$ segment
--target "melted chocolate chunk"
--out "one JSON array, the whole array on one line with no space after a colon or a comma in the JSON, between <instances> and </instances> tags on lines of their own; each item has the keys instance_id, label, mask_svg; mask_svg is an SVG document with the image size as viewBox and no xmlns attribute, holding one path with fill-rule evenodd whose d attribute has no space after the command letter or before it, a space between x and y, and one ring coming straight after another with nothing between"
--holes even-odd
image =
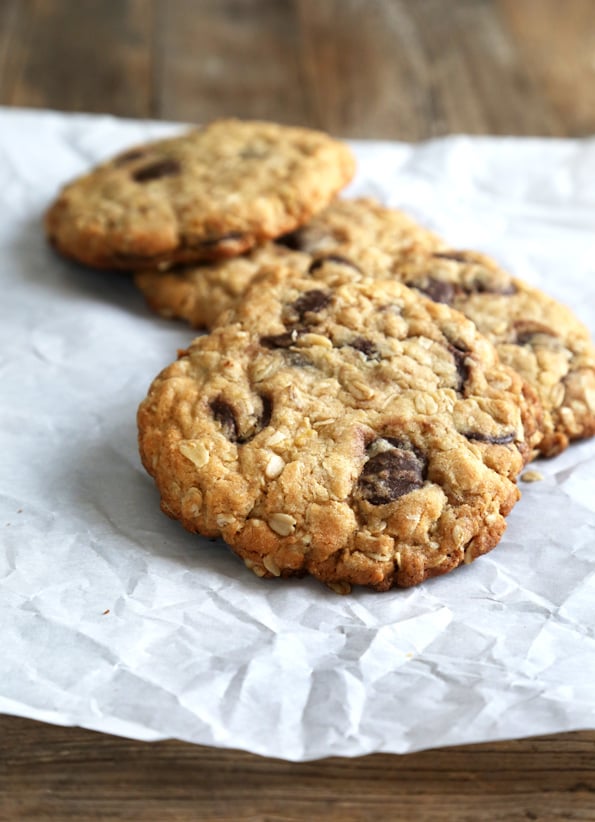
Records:
<instances>
[{"instance_id":1,"label":"melted chocolate chunk","mask_svg":"<svg viewBox=\"0 0 595 822\"><path fill-rule=\"evenodd\" d=\"M214 417L220 424L225 435L230 441L241 445L247 443L258 433L269 425L271 419L273 406L271 397L266 396L261 396L262 410L251 429L244 434L240 433L237 419L234 410L230 404L225 401L222 397L218 397L209 404Z\"/></svg>"},{"instance_id":2,"label":"melted chocolate chunk","mask_svg":"<svg viewBox=\"0 0 595 822\"><path fill-rule=\"evenodd\" d=\"M258 430L254 432L253 436L261 430L267 427L270 423L272 415L273 405L271 397L262 395L261 397L262 407L262 412L258 422Z\"/></svg>"},{"instance_id":3,"label":"melted chocolate chunk","mask_svg":"<svg viewBox=\"0 0 595 822\"><path fill-rule=\"evenodd\" d=\"M515 342L519 345L524 345L534 343L534 338L538 335L545 335L556 339L558 336L552 329L538 322L527 320L519 320L515 325Z\"/></svg>"},{"instance_id":4,"label":"melted chocolate chunk","mask_svg":"<svg viewBox=\"0 0 595 822\"><path fill-rule=\"evenodd\" d=\"M414 282L407 283L408 286L413 287L427 296L433 301L438 303L442 303L450 305L452 303L457 292L455 285L449 282L430 277L426 280L426 285L422 286Z\"/></svg>"},{"instance_id":5,"label":"melted chocolate chunk","mask_svg":"<svg viewBox=\"0 0 595 822\"><path fill-rule=\"evenodd\" d=\"M264 347L272 349L283 349L286 363L296 367L306 367L314 365L307 357L303 351L290 350L300 335L307 333L307 329L294 329L280 334L261 337L260 342Z\"/></svg>"},{"instance_id":6,"label":"melted chocolate chunk","mask_svg":"<svg viewBox=\"0 0 595 822\"><path fill-rule=\"evenodd\" d=\"M479 432L468 432L464 434L467 439L484 443L501 445L510 443L514 441L516 436L514 432L507 434L495 437Z\"/></svg>"},{"instance_id":7,"label":"melted chocolate chunk","mask_svg":"<svg viewBox=\"0 0 595 822\"><path fill-rule=\"evenodd\" d=\"M358 488L363 499L374 505L381 505L389 503L423 486L426 472L426 462L416 452L408 448L396 446L388 450L383 451L370 458L365 465L358 481Z\"/></svg>"},{"instance_id":8,"label":"melted chocolate chunk","mask_svg":"<svg viewBox=\"0 0 595 822\"><path fill-rule=\"evenodd\" d=\"M224 434L231 442L236 442L238 438L238 426L234 410L221 396L211 401L210 406L214 418L221 426Z\"/></svg>"},{"instance_id":9,"label":"melted chocolate chunk","mask_svg":"<svg viewBox=\"0 0 595 822\"><path fill-rule=\"evenodd\" d=\"M291 250L298 251L303 250L303 240L300 231L297 230L278 237L273 241L277 244L285 247Z\"/></svg>"},{"instance_id":10,"label":"melted chocolate chunk","mask_svg":"<svg viewBox=\"0 0 595 822\"><path fill-rule=\"evenodd\" d=\"M313 261L309 267L308 273L312 273L322 267L325 263L330 262L348 266L360 272L362 271L357 264L347 258L340 255L328 255L323 257L320 257Z\"/></svg>"},{"instance_id":11,"label":"melted chocolate chunk","mask_svg":"<svg viewBox=\"0 0 595 822\"><path fill-rule=\"evenodd\" d=\"M276 335L268 335L260 338L260 343L267 348L275 349L276 348L282 348L286 349L291 347L300 335L305 332L296 328Z\"/></svg>"},{"instance_id":12,"label":"melted chocolate chunk","mask_svg":"<svg viewBox=\"0 0 595 822\"><path fill-rule=\"evenodd\" d=\"M487 283L477 280L473 282L472 287L468 287L464 289L467 294L477 293L482 294L486 293L507 296L517 293L517 288L512 282L505 286L496 288L494 287L490 287Z\"/></svg>"},{"instance_id":13,"label":"melted chocolate chunk","mask_svg":"<svg viewBox=\"0 0 595 822\"><path fill-rule=\"evenodd\" d=\"M349 347L353 348L365 355L366 359L379 359L380 355L374 344L366 338L362 337L358 337L349 343Z\"/></svg>"},{"instance_id":14,"label":"melted chocolate chunk","mask_svg":"<svg viewBox=\"0 0 595 822\"><path fill-rule=\"evenodd\" d=\"M383 436L383 439L394 447L400 450L413 452L422 463L425 471L426 459L422 451L408 441L406 440L388 436Z\"/></svg>"},{"instance_id":15,"label":"melted chocolate chunk","mask_svg":"<svg viewBox=\"0 0 595 822\"><path fill-rule=\"evenodd\" d=\"M137 182L146 182L162 178L167 176L171 176L179 174L181 170L180 164L175 159L163 159L141 167L132 174L133 179Z\"/></svg>"},{"instance_id":16,"label":"melted chocolate chunk","mask_svg":"<svg viewBox=\"0 0 595 822\"><path fill-rule=\"evenodd\" d=\"M332 302L332 296L329 292L317 289L304 292L293 304L293 308L302 320L306 313L311 312L316 313L322 310Z\"/></svg>"},{"instance_id":17,"label":"melted chocolate chunk","mask_svg":"<svg viewBox=\"0 0 595 822\"><path fill-rule=\"evenodd\" d=\"M146 156L146 151L141 149L134 149L126 152L115 158L114 163L117 166L121 166Z\"/></svg>"},{"instance_id":18,"label":"melted chocolate chunk","mask_svg":"<svg viewBox=\"0 0 595 822\"><path fill-rule=\"evenodd\" d=\"M468 350L456 344L450 344L448 348L453 358L458 376L458 380L456 390L461 393L469 377L469 366L464 362L468 354Z\"/></svg>"}]
</instances>

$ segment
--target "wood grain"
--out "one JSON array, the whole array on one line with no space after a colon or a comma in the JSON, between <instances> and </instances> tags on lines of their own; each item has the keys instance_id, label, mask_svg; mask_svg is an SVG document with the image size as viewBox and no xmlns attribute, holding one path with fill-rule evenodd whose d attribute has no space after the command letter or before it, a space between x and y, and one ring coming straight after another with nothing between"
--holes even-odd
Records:
<instances>
[{"instance_id":1,"label":"wood grain","mask_svg":"<svg viewBox=\"0 0 595 822\"><path fill-rule=\"evenodd\" d=\"M145 744L70 728L51 727L6 716L0 722L0 819L49 820L219 820L226 822L280 822L288 820L330 820L338 822L383 822L394 819L429 822L514 822L518 820L590 820L595 819L595 773L593 767L594 733L577 733L511 742L452 748L402 756L382 755L294 764L233 751L199 747L173 741Z\"/></svg>"},{"instance_id":2,"label":"wood grain","mask_svg":"<svg viewBox=\"0 0 595 822\"><path fill-rule=\"evenodd\" d=\"M0 0L0 103L195 121L204 121L220 116L257 117L324 128L343 136L418 140L453 132L559 136L580 136L595 132L595 11L592 0L564 0L555 0L217 0Z\"/></svg>"},{"instance_id":3,"label":"wood grain","mask_svg":"<svg viewBox=\"0 0 595 822\"><path fill-rule=\"evenodd\" d=\"M156 79L157 97L157 114L162 117L200 123L221 116L234 116L276 120L283 123L312 123L305 86L301 77L299 59L299 40L293 3L274 0L207 0L197 3L192 0L176 0L175 3L160 3L159 48L160 73Z\"/></svg>"},{"instance_id":4,"label":"wood grain","mask_svg":"<svg viewBox=\"0 0 595 822\"><path fill-rule=\"evenodd\" d=\"M179 0L0 0L0 104L195 121L230 115L265 118L320 127L348 137L420 140L451 132L580 136L595 133L595 5L591 0ZM595 731L394 756L383 755L295 764L172 741L148 745L72 728L55 727L12 717L0 717L0 820L219 820L233 822L282 822L309 819L351 822L400 819L416 822L514 822L518 820L595 820Z\"/></svg>"},{"instance_id":5,"label":"wood grain","mask_svg":"<svg viewBox=\"0 0 595 822\"><path fill-rule=\"evenodd\" d=\"M152 36L154 29L153 4L144 0L41 0L3 0L0 7L9 18L10 25L0 29L0 55L5 54L0 83L0 103L12 105L56 108L69 111L107 112L119 115L136 117L148 115L152 88L151 75Z\"/></svg>"},{"instance_id":6,"label":"wood grain","mask_svg":"<svg viewBox=\"0 0 595 822\"><path fill-rule=\"evenodd\" d=\"M554 0L501 0L503 24L511 40L522 54L525 74L530 79L533 95L547 101L555 135L585 136L595 132L595 9L592 0L575 0L562 6Z\"/></svg>"}]
</instances>

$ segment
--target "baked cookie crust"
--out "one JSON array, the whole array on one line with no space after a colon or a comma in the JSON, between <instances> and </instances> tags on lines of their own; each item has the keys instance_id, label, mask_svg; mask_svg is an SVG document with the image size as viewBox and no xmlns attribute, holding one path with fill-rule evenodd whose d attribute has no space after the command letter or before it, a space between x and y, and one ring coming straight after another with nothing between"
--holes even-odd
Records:
<instances>
[{"instance_id":1,"label":"baked cookie crust","mask_svg":"<svg viewBox=\"0 0 595 822\"><path fill-rule=\"evenodd\" d=\"M371 198L337 199L300 228L233 259L180 267L165 272L152 268L135 272L134 280L152 310L164 317L182 319L195 328L212 328L224 311L235 306L243 297L254 278L280 264L284 265L288 275L307 275L313 262L325 259L339 249L347 254L350 261L371 264L370 271L386 277L386 259L394 266L413 251L447 249L442 240L400 211L387 209ZM382 259L377 258L377 249L382 249Z\"/></svg>"},{"instance_id":2,"label":"baked cookie crust","mask_svg":"<svg viewBox=\"0 0 595 822\"><path fill-rule=\"evenodd\" d=\"M354 583L381 590L414 585L472 560L496 546L505 528L505 518L520 495L515 480L538 440L536 419L540 410L518 374L499 362L495 349L459 312L432 302L398 282L365 280L333 287L270 273L258 280L225 324L197 340L157 377L138 411L139 445L143 464L156 481L164 511L193 532L224 539L254 573L262 577L282 577L309 573L343 593Z\"/></svg>"},{"instance_id":3,"label":"baked cookie crust","mask_svg":"<svg viewBox=\"0 0 595 822\"><path fill-rule=\"evenodd\" d=\"M173 264L234 256L266 240L294 229L327 205L354 174L354 159L347 145L317 131L261 121L220 120L180 136L132 148L66 186L46 214L45 224L49 240L60 253L93 267L132 270L148 266L166 267Z\"/></svg>"},{"instance_id":4,"label":"baked cookie crust","mask_svg":"<svg viewBox=\"0 0 595 822\"><path fill-rule=\"evenodd\" d=\"M284 264L287 277L302 273L331 285L370 276L379 279L393 278L413 287L436 302L448 304L465 314L496 347L502 360L513 368L535 389L543 408L543 436L538 453L550 457L562 452L571 441L595 435L595 350L588 330L568 308L536 288L506 273L490 258L477 252L456 250L403 214L367 199L336 201L306 225L278 243L270 243L252 255L213 267L183 269L162 275L155 271L138 274L137 283L154 309L165 315L180 317L198 327L214 325L223 309L235 306L256 275L276 264Z\"/></svg>"}]
</instances>

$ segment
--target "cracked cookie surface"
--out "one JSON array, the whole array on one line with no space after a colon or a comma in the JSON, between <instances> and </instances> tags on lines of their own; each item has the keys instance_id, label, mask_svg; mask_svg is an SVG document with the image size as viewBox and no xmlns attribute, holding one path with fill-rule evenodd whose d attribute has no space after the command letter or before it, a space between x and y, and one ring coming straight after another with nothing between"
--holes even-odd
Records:
<instances>
[{"instance_id":1,"label":"cracked cookie surface","mask_svg":"<svg viewBox=\"0 0 595 822\"><path fill-rule=\"evenodd\" d=\"M282 262L288 277L300 272L331 284L371 277L380 279L393 278L415 288L436 302L448 304L465 314L496 347L502 360L518 372L536 390L543 408L543 438L538 449L543 456L553 456L565 449L571 441L595 435L595 351L589 332L569 309L529 284L504 272L493 260L477 252L455 250L404 215L366 199L337 201L306 225L283 240L285 246L272 242L249 257L218 266L169 273L164 280L157 272L147 273L139 284L156 310L186 319L193 325L212 325L223 308L235 305L258 272Z\"/></svg>"},{"instance_id":2,"label":"cracked cookie surface","mask_svg":"<svg viewBox=\"0 0 595 822\"><path fill-rule=\"evenodd\" d=\"M380 590L410 586L471 561L496 546L505 528L505 518L519 496L515 481L537 439L535 416L538 412L518 375L499 361L494 349L460 313L426 299L396 281L348 283L334 287L269 273L256 283L225 324L198 339L156 378L138 412L140 454L146 469L156 480L164 510L191 531L225 540L257 576L275 577L309 573L341 592L358 583Z\"/></svg>"},{"instance_id":3,"label":"cracked cookie surface","mask_svg":"<svg viewBox=\"0 0 595 822\"><path fill-rule=\"evenodd\" d=\"M133 270L150 265L159 266L233 256L282 233L291 231L325 207L354 174L354 158L346 145L321 132L256 121L221 120L182 135L132 148L66 186L46 214L46 230L51 243L64 255L95 267Z\"/></svg>"}]
</instances>

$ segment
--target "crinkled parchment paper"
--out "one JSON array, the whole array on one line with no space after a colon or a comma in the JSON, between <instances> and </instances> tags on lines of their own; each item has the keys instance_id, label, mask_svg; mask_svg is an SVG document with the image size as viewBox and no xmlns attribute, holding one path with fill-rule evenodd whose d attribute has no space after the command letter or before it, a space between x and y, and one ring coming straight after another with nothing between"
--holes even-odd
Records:
<instances>
[{"instance_id":1,"label":"crinkled parchment paper","mask_svg":"<svg viewBox=\"0 0 595 822\"><path fill-rule=\"evenodd\" d=\"M150 740L172 737L295 760L378 751L403 752L438 746L595 727L595 441L577 445L556 459L536 464L544 481L524 485L501 546L474 564L415 589L378 594L363 589L341 598L312 580L260 581L225 546L192 536L159 512L157 492L139 464L134 414L152 379L192 337L184 326L153 317L125 275L96 272L59 259L46 246L39 220L60 184L126 145L175 131L171 125L7 109L0 112L0 415L1 516L0 577L0 711ZM514 272L568 303L595 332L595 143L591 141L451 137L422 144L354 143L360 166L350 194L370 194L406 210L457 245L484 250Z\"/></svg>"}]
</instances>

